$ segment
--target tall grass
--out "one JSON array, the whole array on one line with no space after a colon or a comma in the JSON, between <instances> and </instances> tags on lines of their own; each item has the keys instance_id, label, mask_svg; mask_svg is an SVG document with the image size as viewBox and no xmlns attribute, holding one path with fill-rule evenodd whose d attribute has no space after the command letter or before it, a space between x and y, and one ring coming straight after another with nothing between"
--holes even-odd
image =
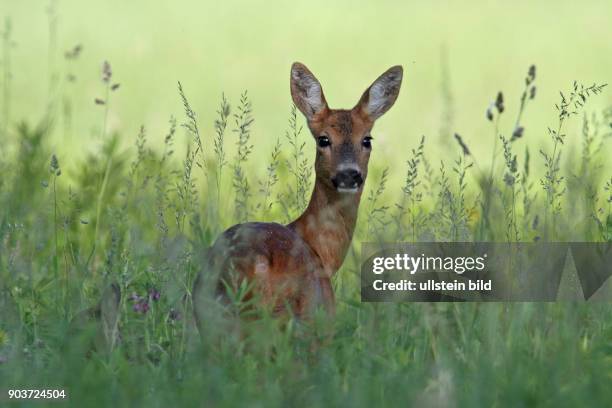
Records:
<instances>
[{"instance_id":1,"label":"tall grass","mask_svg":"<svg viewBox=\"0 0 612 408\"><path fill-rule=\"evenodd\" d=\"M305 209L308 203L313 172L312 169L313 164L309 162L306 152L306 140L303 134L303 127L299 122L296 106L292 105L288 122L290 127L285 133L285 138L290 147L290 156L285 161L286 168L293 178L292 182L288 187L286 192L281 196L280 200L285 208L286 218L288 221L294 215Z\"/></svg>"},{"instance_id":2,"label":"tall grass","mask_svg":"<svg viewBox=\"0 0 612 408\"><path fill-rule=\"evenodd\" d=\"M600 85L594 84L587 87L574 81L572 89L567 97L563 92L560 92L561 101L554 106L558 112L558 124L556 129L548 128L548 132L552 140L553 146L552 153L548 153L543 150L539 150L545 162L546 171L544 176L541 180L541 184L546 193L545 230L546 237L550 236L552 240L556 239L557 227L557 216L561 213L562 205L562 198L565 192L564 180L564 176L560 174L560 164L562 147L567 135L563 133L566 122L573 116L577 115L582 109L588 98L599 93L601 93L606 84Z\"/></svg>"},{"instance_id":3,"label":"tall grass","mask_svg":"<svg viewBox=\"0 0 612 408\"><path fill-rule=\"evenodd\" d=\"M177 120L171 117L167 130L140 128L132 151L119 151L116 134L107 134L106 125L112 88L110 65L103 65L104 98L96 102L103 107L102 144L96 152L77 157L75 167L59 167L64 160L51 152L51 120L35 126L23 123L2 133L14 135L1 148L16 152L0 159L0 379L3 388L65 388L75 405L242 405L257 401L260 405L397 405L454 406L606 404L610 397L610 305L548 305L364 304L359 301L359 243L365 241L495 241L570 240L610 241L612 234L612 179L604 174L610 119L609 112L592 112L585 103L604 87L574 85L557 107L558 125L549 133L551 142L540 151L546 171L538 175L527 147L519 146L528 135L522 120L525 106L534 95L535 72L530 69L511 131L503 134L497 120L506 109L501 92L492 106L494 134L491 162L478 159L469 148L470 140L456 134L457 147L439 161L428 152L427 137L416 138L406 150L406 167L379 167L373 158L351 252L335 279L338 308L333 320L321 315L311 322L263 317L242 322L241 336L231 336L219 305L210 308L205 342L196 333L192 319L191 289L206 250L223 227L246 220L291 220L306 207L314 177L308 151L314 143L292 106L285 138L279 136L265 163L254 163L254 109L246 91L234 105L224 95L215 113L197 116L179 82L179 95L185 115L182 128L188 135L184 158L173 154L179 143ZM105 327L96 318L109 303L107 295L115 283L122 293L116 306L120 338L107 349L95 346ZM566 134L566 124L583 112L581 134ZM389 184L389 174L401 170L405 175L401 189ZM244 288L237 288L233 302L244 307ZM581 144L581 149L561 149L570 138ZM505 167L501 175L495 163L500 153ZM325 333L326 324L335 328L333 337ZM79 325L82 310L89 318ZM162 149L148 145L159 139Z\"/></svg>"}]
</instances>

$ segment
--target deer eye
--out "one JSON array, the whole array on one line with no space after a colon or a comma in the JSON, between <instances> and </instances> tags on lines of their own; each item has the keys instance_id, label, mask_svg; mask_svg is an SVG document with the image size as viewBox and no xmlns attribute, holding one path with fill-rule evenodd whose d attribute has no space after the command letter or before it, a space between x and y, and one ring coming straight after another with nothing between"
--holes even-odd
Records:
<instances>
[{"instance_id":1,"label":"deer eye","mask_svg":"<svg viewBox=\"0 0 612 408\"><path fill-rule=\"evenodd\" d=\"M366 136L362 141L362 146L368 149L372 148L371 147L371 142L373 138L370 136Z\"/></svg>"},{"instance_id":2,"label":"deer eye","mask_svg":"<svg viewBox=\"0 0 612 408\"><path fill-rule=\"evenodd\" d=\"M332 144L327 136L321 136L317 138L317 140L318 146L322 148L328 147Z\"/></svg>"}]
</instances>

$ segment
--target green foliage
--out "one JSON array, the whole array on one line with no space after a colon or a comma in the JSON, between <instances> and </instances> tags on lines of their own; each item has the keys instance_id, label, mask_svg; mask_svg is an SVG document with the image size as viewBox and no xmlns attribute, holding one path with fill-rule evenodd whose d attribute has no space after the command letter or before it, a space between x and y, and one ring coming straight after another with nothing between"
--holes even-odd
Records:
<instances>
[{"instance_id":1,"label":"green foliage","mask_svg":"<svg viewBox=\"0 0 612 408\"><path fill-rule=\"evenodd\" d=\"M15 153L0 160L0 384L8 388L66 388L72 402L79 405L251 405L391 405L460 406L605 405L611 396L608 384L612 365L610 305L462 304L364 304L359 301L359 243L367 240L408 241L535 240L539 239L611 241L612 237L612 180L602 172L610 118L607 112L584 115L580 149L568 150L566 163L560 159L560 145L572 136L562 134L562 126L597 88L575 86L571 96L562 97L558 130L552 132L553 154L542 152L546 169L541 181L546 194L538 196L532 185L540 178L530 162L529 149L517 156L523 136L521 114L532 92L535 73L530 70L512 135L503 135L494 121L495 136L505 163L502 174L478 161L460 135L455 136L461 150L440 160L439 170L434 170L424 137L407 149L406 167L371 167L353 245L342 269L334 279L338 302L335 318L322 315L306 323L289 317L275 320L250 297L246 281L230 289L231 306L213 302L206 312L206 332L199 337L193 325L191 292L195 275L200 271L205 250L223 228L243 220L292 220L306 207L314 175L307 151L313 144L293 106L285 138L278 137L266 163L254 163L253 108L246 91L235 106L233 128L235 156L227 156L225 135L230 115L230 101L223 96L215 120L200 121L179 82L188 139L184 159L175 158L177 121L171 117L168 130L141 128L135 136L135 147L125 152L119 147L120 134L105 135L96 149L72 159L52 153L49 119L34 127L22 122L3 148ZM391 173L406 174L400 189L389 182ZM506 108L500 92L494 106L498 118ZM110 64L103 84L112 93ZM161 152L150 145L152 139L162 142ZM103 130L110 104L106 97Z\"/></svg>"},{"instance_id":2,"label":"green foliage","mask_svg":"<svg viewBox=\"0 0 612 408\"><path fill-rule=\"evenodd\" d=\"M286 159L285 163L288 173L290 173L294 180L289 186L287 193L281 196L281 200L287 214L287 221L292 217L288 214L302 212L307 207L311 184L312 166L308 159L305 151L306 147L306 141L302 136L303 126L299 124L296 105L292 105L289 120L289 128L285 133L285 137L290 147L290 158Z\"/></svg>"},{"instance_id":3,"label":"green foliage","mask_svg":"<svg viewBox=\"0 0 612 408\"><path fill-rule=\"evenodd\" d=\"M249 200L252 194L250 184L244 168L253 149L250 138L251 127L254 121L252 114L252 106L246 90L241 96L238 108L238 112L234 114L235 126L233 131L237 136L236 144L237 150L233 165L233 184L235 196L235 219L241 222L245 222L250 218L251 212Z\"/></svg>"}]
</instances>

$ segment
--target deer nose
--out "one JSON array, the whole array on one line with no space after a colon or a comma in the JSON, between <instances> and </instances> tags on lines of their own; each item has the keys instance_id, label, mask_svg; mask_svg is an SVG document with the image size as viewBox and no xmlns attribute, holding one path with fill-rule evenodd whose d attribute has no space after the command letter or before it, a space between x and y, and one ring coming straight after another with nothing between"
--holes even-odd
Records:
<instances>
[{"instance_id":1,"label":"deer nose","mask_svg":"<svg viewBox=\"0 0 612 408\"><path fill-rule=\"evenodd\" d=\"M363 178L361 172L357 170L353 169L347 169L338 172L332 179L332 182L337 189L345 189L350 190L359 188L363 183Z\"/></svg>"}]
</instances>

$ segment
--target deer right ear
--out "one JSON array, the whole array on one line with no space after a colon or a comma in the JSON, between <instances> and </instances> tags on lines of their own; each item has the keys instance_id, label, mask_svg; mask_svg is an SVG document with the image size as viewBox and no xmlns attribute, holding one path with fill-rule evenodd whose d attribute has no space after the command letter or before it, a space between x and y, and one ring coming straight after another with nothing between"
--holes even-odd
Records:
<instances>
[{"instance_id":1,"label":"deer right ear","mask_svg":"<svg viewBox=\"0 0 612 408\"><path fill-rule=\"evenodd\" d=\"M295 104L309 121L317 114L327 109L327 104L320 84L313 74L309 71L307 67L301 63L295 62L291 68L291 76L290 81L292 98Z\"/></svg>"}]
</instances>

